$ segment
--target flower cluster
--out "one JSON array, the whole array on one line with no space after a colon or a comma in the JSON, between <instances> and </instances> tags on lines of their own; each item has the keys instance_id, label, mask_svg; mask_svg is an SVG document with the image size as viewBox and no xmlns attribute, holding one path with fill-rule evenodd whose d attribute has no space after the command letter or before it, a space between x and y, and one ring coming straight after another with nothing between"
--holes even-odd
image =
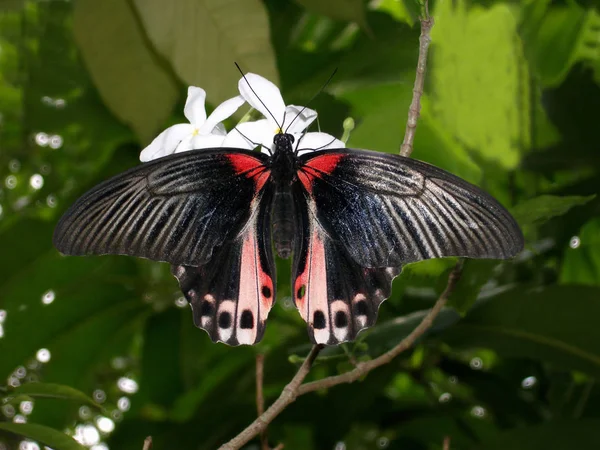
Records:
<instances>
[{"instance_id":1,"label":"flower cluster","mask_svg":"<svg viewBox=\"0 0 600 450\"><path fill-rule=\"evenodd\" d=\"M266 152L273 151L273 137L282 131L294 135L299 151L330 148L343 148L345 143L326 133L304 131L316 120L317 112L311 109L293 105L286 106L279 90L273 83L258 75L250 73L240 79L238 86L240 95L227 100L220 104L208 117L205 110L206 92L201 88L190 86L183 114L190 122L169 127L153 140L140 154L140 161L147 162L171 154L196 149L223 147L253 149L259 146ZM245 102L262 114L264 119L239 123L228 133L222 122L236 112Z\"/></svg>"}]
</instances>

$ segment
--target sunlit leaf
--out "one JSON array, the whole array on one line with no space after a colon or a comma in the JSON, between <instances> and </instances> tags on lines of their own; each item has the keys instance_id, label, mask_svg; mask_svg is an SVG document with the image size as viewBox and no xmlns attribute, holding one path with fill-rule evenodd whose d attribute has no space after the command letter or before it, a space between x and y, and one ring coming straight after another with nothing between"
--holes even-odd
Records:
<instances>
[{"instance_id":1,"label":"sunlit leaf","mask_svg":"<svg viewBox=\"0 0 600 450\"><path fill-rule=\"evenodd\" d=\"M238 63L243 71L257 73L277 84L278 75L270 39L269 23L264 4L258 0L236 0L224 2L220 0L175 0L167 2L160 0L133 0L134 4L144 27L144 31L161 56L170 63L176 73L185 83L201 87L207 91L208 101L216 104L238 93L237 84L240 75L233 63Z\"/></svg>"},{"instance_id":2,"label":"sunlit leaf","mask_svg":"<svg viewBox=\"0 0 600 450\"><path fill-rule=\"evenodd\" d=\"M88 447L84 447L72 438L59 431L52 428L36 424L22 423L12 423L0 422L0 429L38 442L48 446L56 450L84 450Z\"/></svg>"},{"instance_id":3,"label":"sunlit leaf","mask_svg":"<svg viewBox=\"0 0 600 450\"><path fill-rule=\"evenodd\" d=\"M342 97L354 107L353 113L357 122L356 129L352 132L347 146L357 148L363 148L391 153L398 153L403 139L404 127L412 94L412 86L407 83L397 85L383 85L363 88L343 93ZM423 106L416 136L412 157L431 163L447 170L472 182L478 182L482 172L472 161L466 152L452 137L431 114L428 101L423 98Z\"/></svg>"},{"instance_id":4,"label":"sunlit leaf","mask_svg":"<svg viewBox=\"0 0 600 450\"><path fill-rule=\"evenodd\" d=\"M517 167L523 149L529 147L529 104L527 68L517 34L517 23L514 15L507 4L497 4L485 10L479 6L468 7L466 0L455 2L441 2L436 4L436 24L432 31L432 59L427 71L433 85L432 114L467 147L489 160L496 162L509 169Z\"/></svg>"},{"instance_id":5,"label":"sunlit leaf","mask_svg":"<svg viewBox=\"0 0 600 450\"><path fill-rule=\"evenodd\" d=\"M94 0L81 0L74 3L74 34L90 73L104 101L114 115L134 129L144 146L155 136L169 116L176 101L183 90L179 89L169 73L160 63L147 43L134 11L128 3L118 0L109 0L98 2Z\"/></svg>"}]
</instances>

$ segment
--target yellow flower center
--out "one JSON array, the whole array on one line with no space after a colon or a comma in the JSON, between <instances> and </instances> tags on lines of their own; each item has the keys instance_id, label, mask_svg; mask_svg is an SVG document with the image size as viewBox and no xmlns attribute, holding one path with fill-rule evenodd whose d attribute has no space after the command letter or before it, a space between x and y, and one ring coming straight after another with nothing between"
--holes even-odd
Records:
<instances>
[{"instance_id":1,"label":"yellow flower center","mask_svg":"<svg viewBox=\"0 0 600 450\"><path fill-rule=\"evenodd\" d=\"M196 128L194 128L192 135L193 136L195 136L199 134L199 130Z\"/></svg>"}]
</instances>

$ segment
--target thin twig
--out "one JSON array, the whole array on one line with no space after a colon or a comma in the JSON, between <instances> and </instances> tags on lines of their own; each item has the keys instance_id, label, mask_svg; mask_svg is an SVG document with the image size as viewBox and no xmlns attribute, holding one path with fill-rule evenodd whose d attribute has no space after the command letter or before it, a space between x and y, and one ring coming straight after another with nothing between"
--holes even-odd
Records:
<instances>
[{"instance_id":1,"label":"thin twig","mask_svg":"<svg viewBox=\"0 0 600 450\"><path fill-rule=\"evenodd\" d=\"M263 354L256 354L256 395L257 417L261 417L264 412L263 377L264 379L264 360L265 358ZM260 436L261 446L261 450L269 450L268 440L267 435L267 429L265 426L265 429L261 431Z\"/></svg>"},{"instance_id":2,"label":"thin twig","mask_svg":"<svg viewBox=\"0 0 600 450\"><path fill-rule=\"evenodd\" d=\"M435 21L429 14L427 1L425 1L422 10L422 17L420 18L421 28L418 62L417 64L416 75L413 91L413 97L409 109L408 117L404 139L400 149L400 156L409 157L413 150L413 144L418 120L421 108L421 104L420 100L423 93L428 51L431 40L430 33Z\"/></svg>"},{"instance_id":3,"label":"thin twig","mask_svg":"<svg viewBox=\"0 0 600 450\"><path fill-rule=\"evenodd\" d=\"M323 347L323 345L314 345L308 356L301 366L296 374L290 382L283 390L278 399L259 417L236 437L227 443L220 447L220 450L237 450L243 445L266 428L270 422L286 408L290 404L295 401L298 395L298 388L308 374L314 361Z\"/></svg>"},{"instance_id":4,"label":"thin twig","mask_svg":"<svg viewBox=\"0 0 600 450\"><path fill-rule=\"evenodd\" d=\"M450 450L450 437L448 436L446 436L443 441L443 450Z\"/></svg>"},{"instance_id":5,"label":"thin twig","mask_svg":"<svg viewBox=\"0 0 600 450\"><path fill-rule=\"evenodd\" d=\"M150 450L152 447L152 438L153 437L149 436L144 440L143 449L144 450Z\"/></svg>"},{"instance_id":6,"label":"thin twig","mask_svg":"<svg viewBox=\"0 0 600 450\"><path fill-rule=\"evenodd\" d=\"M323 379L301 385L298 391L298 395L302 395L314 391L329 388L344 383L352 383L367 374L367 373L380 366L388 363L397 356L412 346L417 339L429 328L446 303L449 296L454 289L460 277L462 269L462 260L459 260L449 276L447 284L445 289L432 308L415 329L391 350L372 360L359 363L355 369L340 375L328 377Z\"/></svg>"}]
</instances>

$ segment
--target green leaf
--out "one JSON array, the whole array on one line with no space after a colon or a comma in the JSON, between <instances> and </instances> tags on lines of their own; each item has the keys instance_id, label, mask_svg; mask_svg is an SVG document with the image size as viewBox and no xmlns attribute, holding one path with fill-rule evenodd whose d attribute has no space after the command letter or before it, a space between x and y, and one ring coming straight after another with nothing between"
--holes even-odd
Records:
<instances>
[{"instance_id":1,"label":"green leaf","mask_svg":"<svg viewBox=\"0 0 600 450\"><path fill-rule=\"evenodd\" d=\"M133 128L143 144L148 144L169 116L173 107L181 92L169 73L161 65L145 41L144 31L140 27L130 3L119 0L108 0L100 2L93 0L80 0L74 4L74 35L86 64L103 100L116 117Z\"/></svg>"},{"instance_id":2,"label":"green leaf","mask_svg":"<svg viewBox=\"0 0 600 450\"><path fill-rule=\"evenodd\" d=\"M353 106L353 113L358 124L350 136L348 147L363 148L391 153L398 153L402 142L406 118L412 95L412 80L401 84L379 85L344 92L341 96ZM422 100L423 105L415 139L413 157L428 162L453 173L472 182L477 183L481 177L481 169L475 165L464 148L460 146L431 114L430 102L425 96Z\"/></svg>"},{"instance_id":3,"label":"green leaf","mask_svg":"<svg viewBox=\"0 0 600 450\"><path fill-rule=\"evenodd\" d=\"M102 406L97 403L91 398L79 390L73 388L65 385L52 383L42 383L36 382L23 384L13 389L8 392L8 398L23 395L35 398L52 398L69 400L89 405L102 410Z\"/></svg>"},{"instance_id":4,"label":"green leaf","mask_svg":"<svg viewBox=\"0 0 600 450\"><path fill-rule=\"evenodd\" d=\"M597 318L600 314L600 289L596 288L575 286L551 286L543 288L531 289L518 288L478 302L461 321L442 335L443 339L452 345L462 348L490 348L502 355L513 357L524 357L549 363L564 370L577 370L596 376L600 376L600 329L597 325Z\"/></svg>"},{"instance_id":5,"label":"green leaf","mask_svg":"<svg viewBox=\"0 0 600 450\"><path fill-rule=\"evenodd\" d=\"M461 277L454 290L448 298L448 306L452 307L464 315L475 302L482 288L488 281L491 277L494 269L499 263L498 261L488 260L484 260L466 259L463 266Z\"/></svg>"},{"instance_id":6,"label":"green leaf","mask_svg":"<svg viewBox=\"0 0 600 450\"><path fill-rule=\"evenodd\" d=\"M52 428L36 424L30 424L10 423L0 422L0 429L33 440L57 450L86 450L87 447L84 447L72 438L59 431Z\"/></svg>"},{"instance_id":7,"label":"green leaf","mask_svg":"<svg viewBox=\"0 0 600 450\"><path fill-rule=\"evenodd\" d=\"M435 95L432 100L432 112L442 125L461 142L487 160L498 163L507 169L513 169L519 164L521 151L529 146L529 81L526 66L517 32L517 24L515 16L507 4L499 3L487 9L476 6L469 8L465 0L454 2L441 2L436 4L436 24L432 30L432 55L428 70Z\"/></svg>"},{"instance_id":8,"label":"green leaf","mask_svg":"<svg viewBox=\"0 0 600 450\"><path fill-rule=\"evenodd\" d=\"M530 2L523 10L522 34L526 45L526 50L541 84L545 87L556 87L562 83L573 66L580 61L590 62L597 67L600 62L599 49L600 27L600 16L594 7L585 9L576 2L568 2L564 5L553 5L547 1ZM600 73L596 69L596 78Z\"/></svg>"},{"instance_id":9,"label":"green leaf","mask_svg":"<svg viewBox=\"0 0 600 450\"><path fill-rule=\"evenodd\" d=\"M561 267L560 282L564 284L580 284L600 286L600 219L596 218L586 223L580 231L578 236L571 241L569 247L565 250L564 259Z\"/></svg>"},{"instance_id":10,"label":"green leaf","mask_svg":"<svg viewBox=\"0 0 600 450\"><path fill-rule=\"evenodd\" d=\"M538 226L554 217L564 215L573 207L583 205L595 198L595 195L589 196L563 196L565 197L547 195L543 195L526 201L518 205L511 210L512 215L522 227Z\"/></svg>"},{"instance_id":11,"label":"green leaf","mask_svg":"<svg viewBox=\"0 0 600 450\"><path fill-rule=\"evenodd\" d=\"M215 104L238 94L237 83L240 76L233 63L238 63L244 72L255 72L277 84L279 78L270 39L269 22L264 4L258 0L235 0L224 2L220 0L178 0L166 2L162 0L135 0L133 1L148 37L162 57L169 62L176 73L187 84L199 86L206 90L208 101Z\"/></svg>"},{"instance_id":12,"label":"green leaf","mask_svg":"<svg viewBox=\"0 0 600 450\"><path fill-rule=\"evenodd\" d=\"M572 420L554 420L540 425L518 428L499 433L480 445L473 446L473 450L546 450L550 449L555 450L590 449L600 448L600 419L583 419L578 421Z\"/></svg>"},{"instance_id":13,"label":"green leaf","mask_svg":"<svg viewBox=\"0 0 600 450\"><path fill-rule=\"evenodd\" d=\"M363 27L367 26L365 10L365 4L363 0L329 0L325 2L318 0L295 0L309 11L329 17L335 20L354 22Z\"/></svg>"}]
</instances>

